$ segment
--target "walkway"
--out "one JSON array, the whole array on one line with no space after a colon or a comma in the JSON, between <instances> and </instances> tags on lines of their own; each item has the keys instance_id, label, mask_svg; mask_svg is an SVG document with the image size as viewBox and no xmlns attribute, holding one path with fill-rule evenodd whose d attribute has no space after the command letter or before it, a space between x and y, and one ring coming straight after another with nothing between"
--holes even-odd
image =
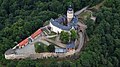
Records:
<instances>
[{"instance_id":1,"label":"walkway","mask_svg":"<svg viewBox=\"0 0 120 67\"><path fill-rule=\"evenodd\" d=\"M43 38L43 40L45 40L55 44L55 46L61 47L62 48L66 48L66 45L59 42L55 41L52 40L47 38Z\"/></svg>"},{"instance_id":2,"label":"walkway","mask_svg":"<svg viewBox=\"0 0 120 67\"><path fill-rule=\"evenodd\" d=\"M76 12L75 13L76 17L77 16L89 7L90 6L87 6L82 9Z\"/></svg>"},{"instance_id":3,"label":"walkway","mask_svg":"<svg viewBox=\"0 0 120 67\"><path fill-rule=\"evenodd\" d=\"M81 52L80 51L83 46L84 42L84 35L81 31L79 34L80 38L80 42L77 49L76 49L75 53Z\"/></svg>"}]
</instances>

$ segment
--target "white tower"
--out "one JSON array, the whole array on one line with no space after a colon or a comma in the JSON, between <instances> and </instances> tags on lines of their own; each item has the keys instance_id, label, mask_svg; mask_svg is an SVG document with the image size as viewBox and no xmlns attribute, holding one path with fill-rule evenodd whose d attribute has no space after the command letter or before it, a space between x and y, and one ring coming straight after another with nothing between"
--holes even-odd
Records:
<instances>
[{"instance_id":1,"label":"white tower","mask_svg":"<svg viewBox=\"0 0 120 67\"><path fill-rule=\"evenodd\" d=\"M67 22L69 23L72 19L74 15L74 12L71 6L71 4L67 11Z\"/></svg>"}]
</instances>

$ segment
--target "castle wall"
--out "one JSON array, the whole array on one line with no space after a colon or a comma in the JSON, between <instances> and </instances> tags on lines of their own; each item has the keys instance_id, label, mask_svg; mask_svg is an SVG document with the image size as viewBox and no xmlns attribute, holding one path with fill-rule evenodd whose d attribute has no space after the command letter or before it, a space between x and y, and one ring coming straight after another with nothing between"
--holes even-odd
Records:
<instances>
[{"instance_id":1,"label":"castle wall","mask_svg":"<svg viewBox=\"0 0 120 67\"><path fill-rule=\"evenodd\" d=\"M51 24L53 23L50 22L51 31L55 32L56 33L61 33L62 30L59 28Z\"/></svg>"},{"instance_id":2,"label":"castle wall","mask_svg":"<svg viewBox=\"0 0 120 67\"><path fill-rule=\"evenodd\" d=\"M5 58L8 59L24 59L28 58L35 59L41 59L51 57L56 57L61 58L72 55L75 53L75 50L72 51L64 53L51 53L45 52L47 53L43 53L29 54L21 54L19 55L15 54L5 55Z\"/></svg>"}]
</instances>

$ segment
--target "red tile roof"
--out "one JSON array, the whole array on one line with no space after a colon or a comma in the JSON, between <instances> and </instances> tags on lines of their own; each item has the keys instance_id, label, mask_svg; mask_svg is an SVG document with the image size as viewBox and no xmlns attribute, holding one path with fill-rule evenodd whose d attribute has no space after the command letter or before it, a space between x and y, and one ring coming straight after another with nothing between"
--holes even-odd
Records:
<instances>
[{"instance_id":1,"label":"red tile roof","mask_svg":"<svg viewBox=\"0 0 120 67\"><path fill-rule=\"evenodd\" d=\"M28 38L27 38L25 39L21 42L20 41L19 46L22 46L20 47L24 46L26 46L24 45L28 43Z\"/></svg>"},{"instance_id":2,"label":"red tile roof","mask_svg":"<svg viewBox=\"0 0 120 67\"><path fill-rule=\"evenodd\" d=\"M39 28L36 32L31 35L31 39L32 37L33 39L41 33L43 31L40 29Z\"/></svg>"},{"instance_id":3,"label":"red tile roof","mask_svg":"<svg viewBox=\"0 0 120 67\"><path fill-rule=\"evenodd\" d=\"M36 32L31 35L31 39L32 37L33 39L41 33L43 31L40 29L39 28ZM25 39L19 43L19 45L20 47L25 46L28 42L28 38Z\"/></svg>"}]
</instances>

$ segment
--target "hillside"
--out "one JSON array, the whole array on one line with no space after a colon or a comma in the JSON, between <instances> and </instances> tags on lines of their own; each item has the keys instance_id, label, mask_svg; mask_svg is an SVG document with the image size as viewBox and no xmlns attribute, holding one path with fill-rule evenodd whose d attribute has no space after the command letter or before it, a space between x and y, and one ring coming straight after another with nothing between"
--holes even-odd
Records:
<instances>
[{"instance_id":1,"label":"hillside","mask_svg":"<svg viewBox=\"0 0 120 67\"><path fill-rule=\"evenodd\" d=\"M96 12L92 12L95 14L93 15L97 17L96 23L89 19L88 17L87 20L84 20L85 24L88 26L87 31L86 31L90 40L89 41L84 48L80 54L80 58L76 60L67 60L50 58L45 60L28 60L30 59L22 60L6 60L4 57L4 53L7 49L11 48L16 45L16 42L20 42L21 41L37 30L39 28L43 26L44 22L50 19L51 18L57 18L59 13L59 15L61 15L65 14L66 9L70 3L71 4L74 6L75 11L76 11L88 5L93 6L101 2L103 0L90 0L92 1L86 0L73 0L75 1L69 0L39 0L41 1L35 0L0 0L0 67L45 67L90 67L120 67L120 22L119 23L120 19L120 1L118 0L106 0L104 4L104 6L100 7Z\"/></svg>"}]
</instances>

